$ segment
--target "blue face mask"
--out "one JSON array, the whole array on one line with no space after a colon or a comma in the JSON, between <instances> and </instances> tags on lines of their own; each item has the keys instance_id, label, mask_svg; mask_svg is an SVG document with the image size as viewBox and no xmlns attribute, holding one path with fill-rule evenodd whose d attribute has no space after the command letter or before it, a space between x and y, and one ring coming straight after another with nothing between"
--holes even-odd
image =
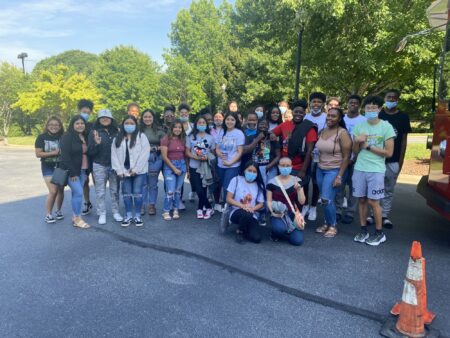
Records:
<instances>
[{"instance_id":1,"label":"blue face mask","mask_svg":"<svg viewBox=\"0 0 450 338\"><path fill-rule=\"evenodd\" d=\"M281 166L278 167L281 175L283 176L287 176L291 174L292 168L293 167L279 167Z\"/></svg>"},{"instance_id":2,"label":"blue face mask","mask_svg":"<svg viewBox=\"0 0 450 338\"><path fill-rule=\"evenodd\" d=\"M189 121L189 117L181 116L180 116L179 120L184 123L184 122L188 122Z\"/></svg>"},{"instance_id":3,"label":"blue face mask","mask_svg":"<svg viewBox=\"0 0 450 338\"><path fill-rule=\"evenodd\" d=\"M252 172L248 171L245 171L245 178L248 182L252 182L256 180L257 176L257 173Z\"/></svg>"},{"instance_id":4,"label":"blue face mask","mask_svg":"<svg viewBox=\"0 0 450 338\"><path fill-rule=\"evenodd\" d=\"M263 112L261 111L255 111L255 112L257 116L258 120L262 118L263 116Z\"/></svg>"},{"instance_id":5,"label":"blue face mask","mask_svg":"<svg viewBox=\"0 0 450 338\"><path fill-rule=\"evenodd\" d=\"M387 109L389 109L389 110L394 108L397 107L398 103L399 102L394 101L396 102L392 102L388 101L385 104Z\"/></svg>"},{"instance_id":6,"label":"blue face mask","mask_svg":"<svg viewBox=\"0 0 450 338\"><path fill-rule=\"evenodd\" d=\"M281 107L279 107L281 114L285 114L287 110L287 108L283 106Z\"/></svg>"},{"instance_id":7,"label":"blue face mask","mask_svg":"<svg viewBox=\"0 0 450 338\"><path fill-rule=\"evenodd\" d=\"M373 120L377 119L378 117L379 112L375 112L371 111L373 112L365 112L365 115L366 119L370 121Z\"/></svg>"},{"instance_id":8,"label":"blue face mask","mask_svg":"<svg viewBox=\"0 0 450 338\"><path fill-rule=\"evenodd\" d=\"M90 115L88 113L82 112L80 114L81 118L82 117L85 122L87 122L89 118Z\"/></svg>"},{"instance_id":9,"label":"blue face mask","mask_svg":"<svg viewBox=\"0 0 450 338\"><path fill-rule=\"evenodd\" d=\"M311 109L311 114L315 116L320 115L322 111L320 108L318 109Z\"/></svg>"},{"instance_id":10,"label":"blue face mask","mask_svg":"<svg viewBox=\"0 0 450 338\"><path fill-rule=\"evenodd\" d=\"M207 126L205 125L197 125L197 130L200 132L205 132L207 128Z\"/></svg>"},{"instance_id":11,"label":"blue face mask","mask_svg":"<svg viewBox=\"0 0 450 338\"><path fill-rule=\"evenodd\" d=\"M128 124L124 125L124 131L128 134L133 134L136 129L136 125L133 125Z\"/></svg>"}]
</instances>

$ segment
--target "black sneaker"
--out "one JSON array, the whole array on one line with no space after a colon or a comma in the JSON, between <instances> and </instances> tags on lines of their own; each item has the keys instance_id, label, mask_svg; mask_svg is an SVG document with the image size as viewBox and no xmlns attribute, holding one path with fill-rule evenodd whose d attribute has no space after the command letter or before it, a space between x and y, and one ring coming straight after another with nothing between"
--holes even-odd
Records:
<instances>
[{"instance_id":1,"label":"black sneaker","mask_svg":"<svg viewBox=\"0 0 450 338\"><path fill-rule=\"evenodd\" d=\"M64 219L64 216L60 210L58 211L56 211L55 216L56 219L59 220L60 220Z\"/></svg>"},{"instance_id":2,"label":"black sneaker","mask_svg":"<svg viewBox=\"0 0 450 338\"><path fill-rule=\"evenodd\" d=\"M143 222L141 218L135 217L133 223L134 221L135 226L139 227L143 226L144 223Z\"/></svg>"},{"instance_id":3,"label":"black sneaker","mask_svg":"<svg viewBox=\"0 0 450 338\"><path fill-rule=\"evenodd\" d=\"M366 231L361 231L354 237L354 241L357 242L364 243L369 237L369 233Z\"/></svg>"},{"instance_id":4,"label":"black sneaker","mask_svg":"<svg viewBox=\"0 0 450 338\"><path fill-rule=\"evenodd\" d=\"M238 230L237 230L235 235L235 239L237 243L242 244L244 241L244 233L242 231Z\"/></svg>"},{"instance_id":5,"label":"black sneaker","mask_svg":"<svg viewBox=\"0 0 450 338\"><path fill-rule=\"evenodd\" d=\"M336 215L336 221L337 223L341 222L342 218L342 215L338 213Z\"/></svg>"},{"instance_id":6,"label":"black sneaker","mask_svg":"<svg viewBox=\"0 0 450 338\"><path fill-rule=\"evenodd\" d=\"M121 223L122 228L123 227L127 227L131 224L133 219L130 217L131 218L126 217Z\"/></svg>"},{"instance_id":7,"label":"black sneaker","mask_svg":"<svg viewBox=\"0 0 450 338\"><path fill-rule=\"evenodd\" d=\"M92 202L86 202L88 203L84 203L84 209L82 211L82 215L88 215L91 211L93 207L91 203Z\"/></svg>"},{"instance_id":8,"label":"black sneaker","mask_svg":"<svg viewBox=\"0 0 450 338\"><path fill-rule=\"evenodd\" d=\"M367 216L366 223L367 226L372 225L375 223L373 216L369 216L368 218Z\"/></svg>"},{"instance_id":9,"label":"black sneaker","mask_svg":"<svg viewBox=\"0 0 450 338\"><path fill-rule=\"evenodd\" d=\"M56 222L56 220L57 219L53 218L54 217L50 214L45 217L45 222L49 224L52 224Z\"/></svg>"},{"instance_id":10,"label":"black sneaker","mask_svg":"<svg viewBox=\"0 0 450 338\"><path fill-rule=\"evenodd\" d=\"M393 228L393 224L387 217L383 217L382 222L382 226L387 229L391 229Z\"/></svg>"},{"instance_id":11,"label":"black sneaker","mask_svg":"<svg viewBox=\"0 0 450 338\"><path fill-rule=\"evenodd\" d=\"M354 220L354 218L350 215L344 215L343 220L342 218L342 223L345 224L352 224Z\"/></svg>"},{"instance_id":12,"label":"black sneaker","mask_svg":"<svg viewBox=\"0 0 450 338\"><path fill-rule=\"evenodd\" d=\"M370 237L364 242L367 244L373 246L377 246L382 243L386 241L386 237L384 233L382 232L375 232L374 234L370 235Z\"/></svg>"}]
</instances>

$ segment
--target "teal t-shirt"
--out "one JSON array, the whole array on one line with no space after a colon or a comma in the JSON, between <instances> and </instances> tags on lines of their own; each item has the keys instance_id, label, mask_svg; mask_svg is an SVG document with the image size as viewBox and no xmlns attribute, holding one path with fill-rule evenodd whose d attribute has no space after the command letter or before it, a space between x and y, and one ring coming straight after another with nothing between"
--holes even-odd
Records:
<instances>
[{"instance_id":1,"label":"teal t-shirt","mask_svg":"<svg viewBox=\"0 0 450 338\"><path fill-rule=\"evenodd\" d=\"M385 148L385 141L396 136L395 132L392 126L388 121L380 120L376 125L372 125L367 122L363 122L355 126L353 130L354 137L364 134L368 136L368 145L383 149ZM385 158L363 148L359 153L355 165L355 170L366 172L385 173Z\"/></svg>"}]
</instances>

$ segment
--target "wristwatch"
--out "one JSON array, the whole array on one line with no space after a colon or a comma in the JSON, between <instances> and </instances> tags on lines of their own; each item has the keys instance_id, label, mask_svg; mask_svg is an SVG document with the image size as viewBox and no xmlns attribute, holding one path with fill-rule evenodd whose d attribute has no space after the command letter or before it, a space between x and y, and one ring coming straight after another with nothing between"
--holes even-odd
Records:
<instances>
[{"instance_id":1,"label":"wristwatch","mask_svg":"<svg viewBox=\"0 0 450 338\"><path fill-rule=\"evenodd\" d=\"M368 145L366 148L366 150L370 151L371 149L371 145Z\"/></svg>"}]
</instances>

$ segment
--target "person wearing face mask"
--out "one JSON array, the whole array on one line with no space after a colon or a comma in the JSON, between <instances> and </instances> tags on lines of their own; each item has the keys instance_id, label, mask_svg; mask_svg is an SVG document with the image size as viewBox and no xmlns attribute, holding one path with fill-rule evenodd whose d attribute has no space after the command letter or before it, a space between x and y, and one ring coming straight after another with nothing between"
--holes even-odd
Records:
<instances>
[{"instance_id":1,"label":"person wearing face mask","mask_svg":"<svg viewBox=\"0 0 450 338\"><path fill-rule=\"evenodd\" d=\"M101 109L97 115L97 119L91 132L88 137L88 153L92 160L93 164L93 168L92 172L94 179L97 213L99 217L98 222L101 225L106 224L106 203L105 199L106 193L106 185L109 181L109 188L111 199L111 204L114 221L121 222L124 220L119 211L119 187L117 174L112 170L111 163L111 145L118 132L118 127L111 113L108 109Z\"/></svg>"},{"instance_id":2,"label":"person wearing face mask","mask_svg":"<svg viewBox=\"0 0 450 338\"><path fill-rule=\"evenodd\" d=\"M294 216L295 211L290 209L289 202L287 201L282 189L283 187L291 202L300 210L305 201L305 196L302 185L302 180L297 176L291 175L292 171L292 160L288 157L282 157L279 162L278 167L280 174L275 178L270 179L266 188L266 195L267 207L271 215L270 220L272 234L271 236L274 241L278 241L280 239L287 239L292 245L299 246L303 244L304 238L303 230L298 229L291 226ZM287 221L284 217L284 213L274 212L272 202L279 202L284 204L287 211Z\"/></svg>"},{"instance_id":3,"label":"person wearing face mask","mask_svg":"<svg viewBox=\"0 0 450 338\"><path fill-rule=\"evenodd\" d=\"M222 207L220 202L222 187L218 173L219 172L218 167L218 162L217 157L215 161L214 174L215 172L214 179L214 186L213 190L214 202L214 210L222 213ZM216 146L220 140L220 135L222 131L222 127L224 119L223 112L219 110L214 114L213 119L214 125L210 132L210 133L213 138Z\"/></svg>"},{"instance_id":4,"label":"person wearing face mask","mask_svg":"<svg viewBox=\"0 0 450 338\"><path fill-rule=\"evenodd\" d=\"M198 196L197 219L209 219L213 214L213 210L211 204L208 199L208 185L212 185L213 181L211 163L215 147L215 143L214 139L209 133L207 126L207 122L205 118L200 116L196 121L191 135L186 138L186 155L189 159L189 170L191 183Z\"/></svg>"},{"instance_id":5,"label":"person wearing face mask","mask_svg":"<svg viewBox=\"0 0 450 338\"><path fill-rule=\"evenodd\" d=\"M289 105L287 101L282 101L278 103L278 105L281 115L283 123L284 122L286 121L285 115L288 110L290 110L290 109Z\"/></svg>"},{"instance_id":6,"label":"person wearing face mask","mask_svg":"<svg viewBox=\"0 0 450 338\"><path fill-rule=\"evenodd\" d=\"M308 218L308 220L315 221L317 217L317 205L319 198L319 188L316 179L316 174L317 164L319 160L319 152L315 147L312 153L312 161L310 169L311 173L312 189L312 195L310 200L309 197L309 182L305 183L304 187L306 195L306 203L302 211L303 216ZM319 134L326 125L326 114L324 111L324 107L326 100L326 95L321 92L312 92L309 97L310 105L310 112L305 116L305 120L308 120L314 123L317 127Z\"/></svg>"},{"instance_id":7,"label":"person wearing face mask","mask_svg":"<svg viewBox=\"0 0 450 338\"><path fill-rule=\"evenodd\" d=\"M264 207L264 199L262 182L257 165L249 161L243 168L242 174L231 179L227 188L226 202L231 206L230 221L238 225L236 232L236 240L239 244L246 239L254 243L260 243L262 235L258 220L258 215L257 211Z\"/></svg>"},{"instance_id":8,"label":"person wearing face mask","mask_svg":"<svg viewBox=\"0 0 450 338\"><path fill-rule=\"evenodd\" d=\"M90 115L92 114L94 105L92 101L85 99L81 99L77 105L79 114L85 122L85 126L86 130L85 131L86 135L89 135L93 128L93 123L89 121ZM89 176L89 175L92 170L92 162L88 155L89 167L87 171L87 175L85 181L83 189L84 205L82 212L82 215L86 215L90 213L93 208L93 206L90 201Z\"/></svg>"},{"instance_id":9,"label":"person wearing face mask","mask_svg":"<svg viewBox=\"0 0 450 338\"><path fill-rule=\"evenodd\" d=\"M182 123L184 131L186 136L188 136L192 133L193 129L193 124L189 121L191 108L188 104L184 103L183 103L178 106L179 120ZM192 189L188 196L189 201L193 202L195 199L195 188L191 181L190 176L188 176L191 188ZM184 185L182 188L181 195L181 200L179 209L181 210L185 210L186 208L183 202L184 189Z\"/></svg>"},{"instance_id":10,"label":"person wearing face mask","mask_svg":"<svg viewBox=\"0 0 450 338\"><path fill-rule=\"evenodd\" d=\"M386 159L385 188L385 197L381 200L382 212L382 217L383 227L390 229L394 226L389 218L389 216L392 206L394 191L398 176L402 168L406 151L407 143L407 136L411 131L410 119L408 115L398 109L398 103L400 96L400 91L393 89L389 89L385 95L385 107L379 115L379 118L388 122L392 125L396 133L396 137L394 141L394 152L392 157ZM369 217L368 222L373 224L373 218Z\"/></svg>"},{"instance_id":11,"label":"person wearing face mask","mask_svg":"<svg viewBox=\"0 0 450 338\"><path fill-rule=\"evenodd\" d=\"M393 155L394 149L394 139L396 135L392 126L389 122L379 119L379 114L383 105L383 98L376 96L369 96L365 100L363 105L367 121L357 125L353 131L354 137L353 148L353 152L357 157L352 178L353 188L353 196L359 199L359 215L361 228L359 233L354 237L354 241L376 246L386 241L386 237L382 229L382 210L380 205L380 201L384 196L384 178L386 169L385 160ZM366 220L369 205L373 211L376 231L369 237Z\"/></svg>"},{"instance_id":12,"label":"person wearing face mask","mask_svg":"<svg viewBox=\"0 0 450 338\"><path fill-rule=\"evenodd\" d=\"M258 121L264 118L264 106L262 105L257 105L254 110L257 116L258 120Z\"/></svg>"},{"instance_id":13,"label":"person wearing face mask","mask_svg":"<svg viewBox=\"0 0 450 338\"><path fill-rule=\"evenodd\" d=\"M244 130L245 140L245 144L243 150L241 164L242 168L251 158L252 152L256 146L259 141L263 138L263 135L258 135L257 124L258 126L258 117L255 111L250 111L247 116L247 120L246 129Z\"/></svg>"},{"instance_id":14,"label":"person wearing face mask","mask_svg":"<svg viewBox=\"0 0 450 338\"><path fill-rule=\"evenodd\" d=\"M214 123L212 114L211 110L209 106L205 107L200 110L198 115L203 117L206 120L207 124L207 128L210 133L213 128L214 128Z\"/></svg>"},{"instance_id":15,"label":"person wearing face mask","mask_svg":"<svg viewBox=\"0 0 450 338\"><path fill-rule=\"evenodd\" d=\"M125 209L126 214L121 224L124 228L133 223L137 226L143 226L143 222L140 213L143 202L143 191L144 185L148 171L150 146L149 142L145 134L139 131L137 119L129 114L122 122L118 135L115 137L111 146L111 160L112 168L122 181L122 192Z\"/></svg>"},{"instance_id":16,"label":"person wearing face mask","mask_svg":"<svg viewBox=\"0 0 450 338\"><path fill-rule=\"evenodd\" d=\"M48 119L43 133L38 136L35 142L35 153L37 158L40 158L41 164L41 172L45 183L49 192L46 202L46 213L45 222L49 224L55 223L58 220L64 219L61 209L64 198L64 187L55 185L51 181L54 172L60 161L60 141L65 129L59 117L53 116ZM54 203L56 202L56 213L54 218L52 214Z\"/></svg>"}]
</instances>

